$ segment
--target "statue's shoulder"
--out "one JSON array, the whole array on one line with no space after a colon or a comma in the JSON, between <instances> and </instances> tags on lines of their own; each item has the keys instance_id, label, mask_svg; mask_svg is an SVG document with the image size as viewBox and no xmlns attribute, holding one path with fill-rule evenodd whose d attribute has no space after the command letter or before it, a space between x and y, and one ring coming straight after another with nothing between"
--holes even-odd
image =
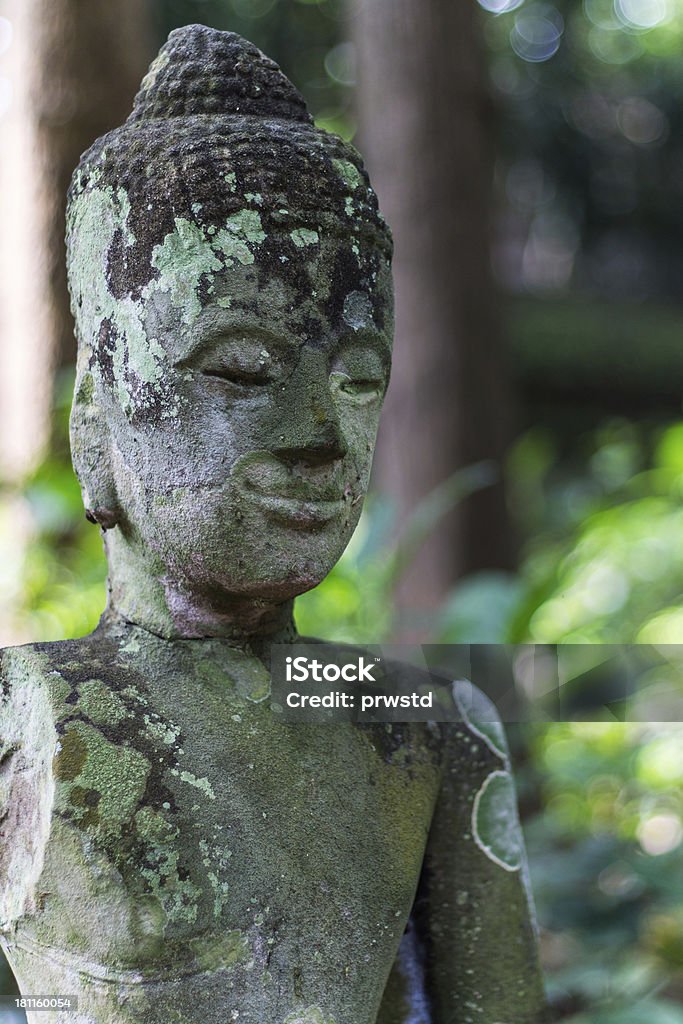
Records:
<instances>
[{"instance_id":1,"label":"statue's shoulder","mask_svg":"<svg viewBox=\"0 0 683 1024\"><path fill-rule=\"evenodd\" d=\"M75 640L38 643L0 649L0 752L7 742L12 726L19 727L23 718L26 728L42 708L45 715L50 707L56 711L59 705L68 699L71 687L66 675L91 674L98 647L96 639L93 635Z\"/></svg>"},{"instance_id":2,"label":"statue's shoulder","mask_svg":"<svg viewBox=\"0 0 683 1024\"><path fill-rule=\"evenodd\" d=\"M29 684L44 684L66 664L75 666L78 662L85 666L95 657L99 646L97 632L78 639L36 643L0 648L0 692L7 692L12 685Z\"/></svg>"},{"instance_id":3,"label":"statue's shoulder","mask_svg":"<svg viewBox=\"0 0 683 1024\"><path fill-rule=\"evenodd\" d=\"M20 698L28 700L47 698L56 706L65 701L68 703L74 689L80 684L95 677L106 674L117 661L126 638L118 635L104 624L100 626L92 633L78 639L37 643L0 649L0 701L8 702L11 696L15 702ZM0 742L2 737L2 728L0 728Z\"/></svg>"},{"instance_id":4,"label":"statue's shoulder","mask_svg":"<svg viewBox=\"0 0 683 1024\"><path fill-rule=\"evenodd\" d=\"M30 732L39 716L44 718L51 703L51 694L56 696L58 671L55 663L61 659L55 657L55 648L72 646L68 641L61 644L31 644L0 649L0 755L11 746L23 745L24 735Z\"/></svg>"}]
</instances>

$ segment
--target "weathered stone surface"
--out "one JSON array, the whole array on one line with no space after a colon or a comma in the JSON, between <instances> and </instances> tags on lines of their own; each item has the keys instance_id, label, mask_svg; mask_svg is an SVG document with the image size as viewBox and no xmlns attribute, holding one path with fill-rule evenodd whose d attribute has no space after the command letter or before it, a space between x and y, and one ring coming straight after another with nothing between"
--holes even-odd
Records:
<instances>
[{"instance_id":1,"label":"weathered stone surface","mask_svg":"<svg viewBox=\"0 0 683 1024\"><path fill-rule=\"evenodd\" d=\"M73 456L89 518L103 527L110 571L108 609L97 632L80 640L5 650L0 668L0 937L25 994L79 994L79 1013L40 1014L40 1022L79 1024L397 1024L432 1006L434 1022L532 1024L543 1012L521 845L503 733L464 704L462 727L286 726L269 710L269 645L295 638L292 599L322 580L345 548L360 515L389 368L392 335L391 242L357 152L313 127L300 95L271 61L235 35L193 26L173 33L145 79L128 122L92 146L74 175L69 205L68 264L80 352L72 419Z\"/></svg>"}]
</instances>

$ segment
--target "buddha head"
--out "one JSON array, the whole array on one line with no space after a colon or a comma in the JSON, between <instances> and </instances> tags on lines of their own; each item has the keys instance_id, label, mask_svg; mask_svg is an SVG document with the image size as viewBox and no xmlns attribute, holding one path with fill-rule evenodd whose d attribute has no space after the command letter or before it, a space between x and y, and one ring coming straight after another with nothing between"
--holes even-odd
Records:
<instances>
[{"instance_id":1,"label":"buddha head","mask_svg":"<svg viewBox=\"0 0 683 1024\"><path fill-rule=\"evenodd\" d=\"M196 25L174 31L151 66L125 124L97 141L80 161L70 188L67 231L68 272L78 340L78 366L71 425L73 459L89 517L103 526L110 573L110 606L123 616L165 636L246 635L275 622L292 598L318 584L340 557L357 524L367 486L381 405L388 379L392 333L391 240L358 153L350 145L314 126L301 96L275 64L239 36Z\"/></svg>"}]
</instances>

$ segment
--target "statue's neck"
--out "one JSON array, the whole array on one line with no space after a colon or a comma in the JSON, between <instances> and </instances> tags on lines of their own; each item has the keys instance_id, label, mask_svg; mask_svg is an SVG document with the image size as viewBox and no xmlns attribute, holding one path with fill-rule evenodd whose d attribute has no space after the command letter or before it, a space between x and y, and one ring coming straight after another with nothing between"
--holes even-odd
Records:
<instances>
[{"instance_id":1,"label":"statue's neck","mask_svg":"<svg viewBox=\"0 0 683 1024\"><path fill-rule=\"evenodd\" d=\"M229 641L231 646L258 651L273 643L291 642L297 635L293 619L293 601L273 602L260 598L200 592L162 572L142 558L114 530L104 536L109 565L107 615L125 620L165 639L220 638Z\"/></svg>"}]
</instances>

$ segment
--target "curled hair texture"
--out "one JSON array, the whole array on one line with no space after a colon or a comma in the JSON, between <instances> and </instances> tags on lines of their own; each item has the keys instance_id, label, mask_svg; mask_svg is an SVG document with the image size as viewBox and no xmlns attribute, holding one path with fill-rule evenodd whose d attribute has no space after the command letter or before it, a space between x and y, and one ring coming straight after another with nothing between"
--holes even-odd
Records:
<instances>
[{"instance_id":1,"label":"curled hair texture","mask_svg":"<svg viewBox=\"0 0 683 1024\"><path fill-rule=\"evenodd\" d=\"M358 151L340 138L315 127L301 95L274 62L238 35L193 24L172 32L142 82L131 114L124 124L96 141L82 158L70 184L67 232L68 261L79 241L72 227L74 209L93 189L109 188L126 197L126 244L119 238L119 271L111 283L115 294L137 294L154 275L151 260L153 250L182 217L207 227L220 225L232 214L249 208L258 211L266 231L318 225L336 233L363 237L391 257L392 242Z\"/></svg>"}]
</instances>

